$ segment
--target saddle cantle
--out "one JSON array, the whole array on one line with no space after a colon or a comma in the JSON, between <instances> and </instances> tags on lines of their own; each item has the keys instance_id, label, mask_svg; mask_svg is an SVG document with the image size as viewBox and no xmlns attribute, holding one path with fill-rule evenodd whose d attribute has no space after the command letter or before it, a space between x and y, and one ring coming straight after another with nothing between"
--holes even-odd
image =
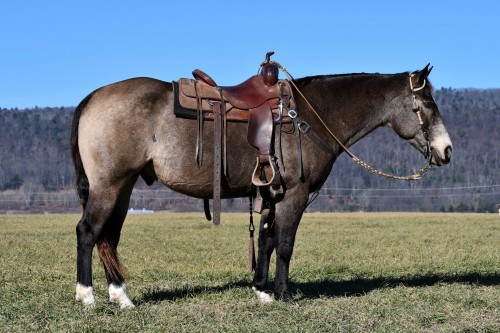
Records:
<instances>
[{"instance_id":1,"label":"saddle cantle","mask_svg":"<svg viewBox=\"0 0 500 333\"><path fill-rule=\"evenodd\" d=\"M199 69L193 71L194 79L182 78L178 80L178 102L182 108L194 111L197 122L196 161L201 167L203 160L203 124L205 120L214 121L214 223L219 224L221 171L227 176L227 156L228 150L226 136L228 121L244 122L248 123L247 141L258 150L259 154L252 178L253 184L260 187L265 186L273 187L273 193L279 192L281 178L274 154L274 134L275 124L279 122L291 122L292 120L283 109L295 109L295 103L289 82L285 80L278 80L278 67L270 62L270 57L273 53L268 53L260 74L251 77L240 84L233 86L218 86L215 81L207 74Z\"/></svg>"}]
</instances>

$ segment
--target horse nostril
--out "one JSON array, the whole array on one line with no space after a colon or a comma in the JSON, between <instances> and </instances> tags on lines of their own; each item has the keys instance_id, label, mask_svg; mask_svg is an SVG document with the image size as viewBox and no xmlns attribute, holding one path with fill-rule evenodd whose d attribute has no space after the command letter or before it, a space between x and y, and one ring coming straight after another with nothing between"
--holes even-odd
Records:
<instances>
[{"instance_id":1,"label":"horse nostril","mask_svg":"<svg viewBox=\"0 0 500 333\"><path fill-rule=\"evenodd\" d=\"M447 164L451 159L452 151L452 147L450 146L445 149L445 160Z\"/></svg>"}]
</instances>

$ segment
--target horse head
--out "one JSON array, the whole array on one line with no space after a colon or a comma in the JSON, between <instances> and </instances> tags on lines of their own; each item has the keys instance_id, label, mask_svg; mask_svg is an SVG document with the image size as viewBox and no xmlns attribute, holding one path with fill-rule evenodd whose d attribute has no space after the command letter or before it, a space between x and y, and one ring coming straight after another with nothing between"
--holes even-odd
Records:
<instances>
[{"instance_id":1,"label":"horse head","mask_svg":"<svg viewBox=\"0 0 500 333\"><path fill-rule=\"evenodd\" d=\"M449 163L451 159L452 147L451 140L441 118L439 110L433 96L433 88L428 78L432 68L429 63L424 69L410 73L407 78L403 102L403 107L399 108L397 112L391 118L388 125L392 127L398 135L406 140L429 159L429 163L433 165L441 166Z\"/></svg>"}]
</instances>

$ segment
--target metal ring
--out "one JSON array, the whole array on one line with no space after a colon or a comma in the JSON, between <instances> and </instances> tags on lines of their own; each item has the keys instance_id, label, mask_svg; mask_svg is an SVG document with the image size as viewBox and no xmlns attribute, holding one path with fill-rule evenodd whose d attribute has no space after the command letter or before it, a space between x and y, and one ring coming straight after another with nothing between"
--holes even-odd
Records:
<instances>
[{"instance_id":1,"label":"metal ring","mask_svg":"<svg viewBox=\"0 0 500 333\"><path fill-rule=\"evenodd\" d=\"M294 119L298 117L298 113L294 110L292 109L288 111L288 116L292 119Z\"/></svg>"},{"instance_id":2,"label":"metal ring","mask_svg":"<svg viewBox=\"0 0 500 333\"><path fill-rule=\"evenodd\" d=\"M303 121L297 125L299 126L298 127L301 132L306 134L311 130L311 126L308 122L304 121ZM306 128L303 128L304 127Z\"/></svg>"}]
</instances>

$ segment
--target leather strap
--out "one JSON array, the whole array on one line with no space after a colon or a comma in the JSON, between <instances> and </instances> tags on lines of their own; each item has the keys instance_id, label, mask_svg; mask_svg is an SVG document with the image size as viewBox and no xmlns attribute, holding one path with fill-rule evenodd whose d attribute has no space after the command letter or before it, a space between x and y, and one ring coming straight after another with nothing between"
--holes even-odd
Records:
<instances>
[{"instance_id":1,"label":"leather strap","mask_svg":"<svg viewBox=\"0 0 500 333\"><path fill-rule=\"evenodd\" d=\"M197 131L196 152L196 156L195 154L196 161L199 167L201 167L203 162L203 121L202 99L198 91L197 85L197 81L194 81L194 84L197 102Z\"/></svg>"},{"instance_id":2,"label":"leather strap","mask_svg":"<svg viewBox=\"0 0 500 333\"><path fill-rule=\"evenodd\" d=\"M227 171L227 115L224 97L223 96L222 89L221 91L221 105L222 127L222 142L223 146L222 151L223 157L222 161L223 167L223 173L226 178L228 174Z\"/></svg>"},{"instance_id":3,"label":"leather strap","mask_svg":"<svg viewBox=\"0 0 500 333\"><path fill-rule=\"evenodd\" d=\"M293 118L294 132L295 130L296 139L297 153L297 157L298 173L299 179L303 181L304 177L303 170L302 156L301 139L301 132L299 126L299 122L297 118Z\"/></svg>"},{"instance_id":4,"label":"leather strap","mask_svg":"<svg viewBox=\"0 0 500 333\"><path fill-rule=\"evenodd\" d=\"M214 127L214 154L213 177L213 221L214 225L220 225L221 201L221 171L222 167L221 163L222 157L222 147L221 142L222 136L222 122L221 107L221 103L217 101L213 101Z\"/></svg>"},{"instance_id":5,"label":"leather strap","mask_svg":"<svg viewBox=\"0 0 500 333\"><path fill-rule=\"evenodd\" d=\"M307 122L302 120L296 111L292 110L289 111L289 116L293 119L294 123L297 122L299 131L309 136L312 140L318 144L321 149L328 153L332 153L333 155L334 151L333 148L314 132L312 126Z\"/></svg>"}]
</instances>

